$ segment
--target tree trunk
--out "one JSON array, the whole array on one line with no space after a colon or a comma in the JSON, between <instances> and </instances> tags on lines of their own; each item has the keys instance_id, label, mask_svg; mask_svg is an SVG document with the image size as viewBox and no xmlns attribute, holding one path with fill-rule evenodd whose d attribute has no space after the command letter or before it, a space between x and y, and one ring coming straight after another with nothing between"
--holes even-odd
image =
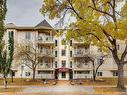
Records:
<instances>
[{"instance_id":1,"label":"tree trunk","mask_svg":"<svg viewBox=\"0 0 127 95\"><path fill-rule=\"evenodd\" d=\"M120 64L120 63L116 66L118 66L118 79L117 88L121 91L126 91L126 89L124 83L124 72L123 67L124 69L124 64Z\"/></svg>"},{"instance_id":2,"label":"tree trunk","mask_svg":"<svg viewBox=\"0 0 127 95\"><path fill-rule=\"evenodd\" d=\"M7 79L5 75L4 78L4 88L7 89Z\"/></svg>"},{"instance_id":3,"label":"tree trunk","mask_svg":"<svg viewBox=\"0 0 127 95\"><path fill-rule=\"evenodd\" d=\"M33 76L32 80L35 81L35 71L37 70L33 69Z\"/></svg>"},{"instance_id":4,"label":"tree trunk","mask_svg":"<svg viewBox=\"0 0 127 95\"><path fill-rule=\"evenodd\" d=\"M94 73L93 77L93 81L96 81L96 75Z\"/></svg>"},{"instance_id":5,"label":"tree trunk","mask_svg":"<svg viewBox=\"0 0 127 95\"><path fill-rule=\"evenodd\" d=\"M96 81L96 77L95 66L94 61L92 62L93 68L93 81Z\"/></svg>"}]
</instances>

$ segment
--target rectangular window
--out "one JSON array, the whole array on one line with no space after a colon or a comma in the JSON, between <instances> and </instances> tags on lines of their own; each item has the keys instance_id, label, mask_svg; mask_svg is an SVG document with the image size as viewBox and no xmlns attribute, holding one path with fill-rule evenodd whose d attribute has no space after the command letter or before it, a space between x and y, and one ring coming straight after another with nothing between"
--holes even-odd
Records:
<instances>
[{"instance_id":1,"label":"rectangular window","mask_svg":"<svg viewBox=\"0 0 127 95\"><path fill-rule=\"evenodd\" d=\"M61 43L62 45L66 45L66 39L62 39Z\"/></svg>"},{"instance_id":2,"label":"rectangular window","mask_svg":"<svg viewBox=\"0 0 127 95\"><path fill-rule=\"evenodd\" d=\"M72 61L70 61L70 68L72 68Z\"/></svg>"},{"instance_id":3,"label":"rectangular window","mask_svg":"<svg viewBox=\"0 0 127 95\"><path fill-rule=\"evenodd\" d=\"M55 45L56 47L58 43L56 39L55 41Z\"/></svg>"},{"instance_id":4,"label":"rectangular window","mask_svg":"<svg viewBox=\"0 0 127 95\"><path fill-rule=\"evenodd\" d=\"M114 71L113 74L113 76L118 76L118 72L116 71Z\"/></svg>"},{"instance_id":5,"label":"rectangular window","mask_svg":"<svg viewBox=\"0 0 127 95\"><path fill-rule=\"evenodd\" d=\"M66 67L66 60L62 60L62 67Z\"/></svg>"},{"instance_id":6,"label":"rectangular window","mask_svg":"<svg viewBox=\"0 0 127 95\"><path fill-rule=\"evenodd\" d=\"M62 50L61 55L62 56L66 56L66 50Z\"/></svg>"},{"instance_id":7,"label":"rectangular window","mask_svg":"<svg viewBox=\"0 0 127 95\"><path fill-rule=\"evenodd\" d=\"M97 76L102 76L102 72L97 72Z\"/></svg>"},{"instance_id":8,"label":"rectangular window","mask_svg":"<svg viewBox=\"0 0 127 95\"><path fill-rule=\"evenodd\" d=\"M72 57L72 51L70 51L70 57Z\"/></svg>"},{"instance_id":9,"label":"rectangular window","mask_svg":"<svg viewBox=\"0 0 127 95\"><path fill-rule=\"evenodd\" d=\"M70 40L70 46L72 46L72 40Z\"/></svg>"},{"instance_id":10,"label":"rectangular window","mask_svg":"<svg viewBox=\"0 0 127 95\"><path fill-rule=\"evenodd\" d=\"M30 76L30 72L25 72L25 76Z\"/></svg>"},{"instance_id":11,"label":"rectangular window","mask_svg":"<svg viewBox=\"0 0 127 95\"><path fill-rule=\"evenodd\" d=\"M55 57L57 57L57 51L55 51Z\"/></svg>"},{"instance_id":12,"label":"rectangular window","mask_svg":"<svg viewBox=\"0 0 127 95\"><path fill-rule=\"evenodd\" d=\"M119 49L120 51L120 45L119 44L116 46L118 51Z\"/></svg>"},{"instance_id":13,"label":"rectangular window","mask_svg":"<svg viewBox=\"0 0 127 95\"><path fill-rule=\"evenodd\" d=\"M57 61L55 61L55 68L57 68Z\"/></svg>"},{"instance_id":14,"label":"rectangular window","mask_svg":"<svg viewBox=\"0 0 127 95\"><path fill-rule=\"evenodd\" d=\"M26 32L25 35L25 39L30 40L31 38L31 32Z\"/></svg>"},{"instance_id":15,"label":"rectangular window","mask_svg":"<svg viewBox=\"0 0 127 95\"><path fill-rule=\"evenodd\" d=\"M9 38L12 37L13 37L14 33L13 31L10 31L8 32Z\"/></svg>"},{"instance_id":16,"label":"rectangular window","mask_svg":"<svg viewBox=\"0 0 127 95\"><path fill-rule=\"evenodd\" d=\"M62 78L66 78L66 73L64 72L62 72Z\"/></svg>"}]
</instances>

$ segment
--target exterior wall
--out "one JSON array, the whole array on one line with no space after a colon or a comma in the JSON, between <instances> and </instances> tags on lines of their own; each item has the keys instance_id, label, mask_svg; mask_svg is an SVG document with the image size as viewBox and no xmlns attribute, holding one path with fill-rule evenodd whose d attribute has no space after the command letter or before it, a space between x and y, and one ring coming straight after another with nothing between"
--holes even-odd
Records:
<instances>
[{"instance_id":1,"label":"exterior wall","mask_svg":"<svg viewBox=\"0 0 127 95\"><path fill-rule=\"evenodd\" d=\"M92 78L92 65L89 61L89 63L81 62L77 61L79 60L84 57L82 56L77 60L75 56L74 58L76 50L80 50L79 49L78 43L80 46L80 43L75 41L72 38L73 46L70 46L70 43L68 43L64 45L62 45L62 40L65 39L66 39L66 30L65 33L62 35L58 37L59 36L54 36L52 41L51 39L51 41L54 45L56 39L57 41L57 46L52 46L49 44L47 44L49 48L50 51L50 48L53 52L53 56L54 55L56 50L57 52L57 57L52 58L48 57L48 59L54 61L49 63L53 64L52 65L51 68L46 67L44 61L40 63L37 67L36 74L36 78L44 79L42 78L49 79L54 79L56 75L55 74L55 70L60 68L64 68L62 66L62 61L65 60L66 62L66 67L64 67L72 70L72 77L73 79L84 78ZM14 29L7 29L7 31L5 34L4 38L7 44L8 37L8 33L9 31L13 31L14 33L15 46L19 43L27 42L28 40L26 40L25 37L26 32L31 32L31 38L29 41L31 41L32 42L34 46L38 46L37 40L38 40L38 36L42 36L43 40L39 40L40 41L42 46L43 46L42 42L44 41L45 42L46 37L45 33L41 34L39 34L40 32L36 30L34 32L33 30L29 31L21 31ZM105 57L104 64L100 67L98 72L102 72L102 76L97 76L100 77L116 77L114 76L113 76L113 72L117 70L117 67L111 55L109 53L109 55ZM22 65L17 65L15 66L14 66L16 70L15 77L30 78L32 77L32 70L29 68L25 66L24 67L22 71L21 66ZM102 54L103 53L98 51L98 47L94 46L90 46L88 50L89 50L90 54L90 56L94 58L95 60L95 64L98 64L98 59ZM57 75L59 80L69 80L71 75L70 72L65 72L65 76L66 77L62 78L62 72L58 72ZM118 41L119 44L120 42L120 47L119 54L123 50L125 46L122 42ZM126 78L127 76L127 65L124 66L125 71L124 74ZM62 50L66 50L66 56L62 56L61 54ZM78 66L80 62L82 65L81 67L77 67L77 64ZM28 76L26 76L26 72L28 72L31 74ZM70 57L70 51L72 51L72 57ZM72 67L70 67L70 61L72 61ZM55 63L57 60L57 67L55 67ZM41 63L44 63L43 66L40 66ZM85 47L81 47L83 48L84 51L85 49ZM22 63L22 61L16 64ZM50 38L51 34L51 32L49 35ZM15 64L15 63L16 62L12 63ZM41 71L40 72L40 73L37 72ZM75 43L75 47L74 45ZM51 48L53 47L53 49ZM22 73L22 77L21 75Z\"/></svg>"}]
</instances>

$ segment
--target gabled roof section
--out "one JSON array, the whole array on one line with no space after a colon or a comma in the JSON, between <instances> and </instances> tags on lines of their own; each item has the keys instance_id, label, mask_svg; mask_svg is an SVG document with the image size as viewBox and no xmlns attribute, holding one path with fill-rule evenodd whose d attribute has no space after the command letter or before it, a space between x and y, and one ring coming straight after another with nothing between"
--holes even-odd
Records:
<instances>
[{"instance_id":1,"label":"gabled roof section","mask_svg":"<svg viewBox=\"0 0 127 95\"><path fill-rule=\"evenodd\" d=\"M45 19L34 27L38 28L42 28L44 27L47 28L45 27L50 28L52 29L53 28Z\"/></svg>"}]
</instances>

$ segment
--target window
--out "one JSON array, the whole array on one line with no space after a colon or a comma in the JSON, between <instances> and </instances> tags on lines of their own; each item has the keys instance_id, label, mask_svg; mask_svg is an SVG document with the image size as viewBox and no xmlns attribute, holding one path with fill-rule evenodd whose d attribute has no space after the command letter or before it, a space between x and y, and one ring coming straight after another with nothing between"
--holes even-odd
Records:
<instances>
[{"instance_id":1,"label":"window","mask_svg":"<svg viewBox=\"0 0 127 95\"><path fill-rule=\"evenodd\" d=\"M97 72L97 76L102 76L102 72Z\"/></svg>"},{"instance_id":2,"label":"window","mask_svg":"<svg viewBox=\"0 0 127 95\"><path fill-rule=\"evenodd\" d=\"M56 39L55 41L55 45L56 47L58 43Z\"/></svg>"},{"instance_id":3,"label":"window","mask_svg":"<svg viewBox=\"0 0 127 95\"><path fill-rule=\"evenodd\" d=\"M55 51L55 57L57 57L57 51Z\"/></svg>"},{"instance_id":4,"label":"window","mask_svg":"<svg viewBox=\"0 0 127 95\"><path fill-rule=\"evenodd\" d=\"M66 60L62 60L62 67L66 67Z\"/></svg>"},{"instance_id":5,"label":"window","mask_svg":"<svg viewBox=\"0 0 127 95\"><path fill-rule=\"evenodd\" d=\"M72 46L72 40L70 40L70 46Z\"/></svg>"},{"instance_id":6,"label":"window","mask_svg":"<svg viewBox=\"0 0 127 95\"><path fill-rule=\"evenodd\" d=\"M13 31L10 31L8 32L9 38L12 37L13 37L14 33Z\"/></svg>"},{"instance_id":7,"label":"window","mask_svg":"<svg viewBox=\"0 0 127 95\"><path fill-rule=\"evenodd\" d=\"M70 68L72 68L72 61L70 61Z\"/></svg>"},{"instance_id":8,"label":"window","mask_svg":"<svg viewBox=\"0 0 127 95\"><path fill-rule=\"evenodd\" d=\"M30 76L30 72L25 72L25 76Z\"/></svg>"},{"instance_id":9,"label":"window","mask_svg":"<svg viewBox=\"0 0 127 95\"><path fill-rule=\"evenodd\" d=\"M61 43L62 45L66 45L66 40L64 39L62 39Z\"/></svg>"},{"instance_id":10,"label":"window","mask_svg":"<svg viewBox=\"0 0 127 95\"><path fill-rule=\"evenodd\" d=\"M116 46L118 51L120 49L120 45L119 44Z\"/></svg>"},{"instance_id":11,"label":"window","mask_svg":"<svg viewBox=\"0 0 127 95\"><path fill-rule=\"evenodd\" d=\"M66 73L64 72L62 72L62 78L66 78Z\"/></svg>"},{"instance_id":12,"label":"window","mask_svg":"<svg viewBox=\"0 0 127 95\"><path fill-rule=\"evenodd\" d=\"M72 51L70 51L70 57L72 57Z\"/></svg>"},{"instance_id":13,"label":"window","mask_svg":"<svg viewBox=\"0 0 127 95\"><path fill-rule=\"evenodd\" d=\"M62 56L66 56L66 50L62 50L61 55Z\"/></svg>"},{"instance_id":14,"label":"window","mask_svg":"<svg viewBox=\"0 0 127 95\"><path fill-rule=\"evenodd\" d=\"M57 61L55 61L55 68L57 68Z\"/></svg>"},{"instance_id":15,"label":"window","mask_svg":"<svg viewBox=\"0 0 127 95\"><path fill-rule=\"evenodd\" d=\"M113 74L113 76L118 76L118 72L116 71L114 71Z\"/></svg>"},{"instance_id":16,"label":"window","mask_svg":"<svg viewBox=\"0 0 127 95\"><path fill-rule=\"evenodd\" d=\"M30 40L31 38L31 32L26 32L25 37L25 39Z\"/></svg>"}]
</instances>

